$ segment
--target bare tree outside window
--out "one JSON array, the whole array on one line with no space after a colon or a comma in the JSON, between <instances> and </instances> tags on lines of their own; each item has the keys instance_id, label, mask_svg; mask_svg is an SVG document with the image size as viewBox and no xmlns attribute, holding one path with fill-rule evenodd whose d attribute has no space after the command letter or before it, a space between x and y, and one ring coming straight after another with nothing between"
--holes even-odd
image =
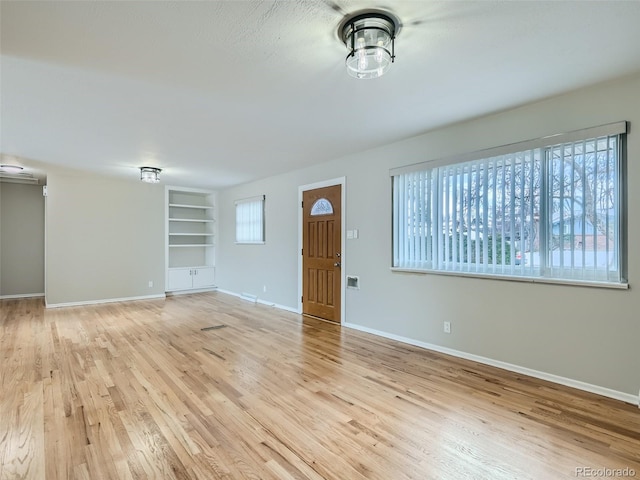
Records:
<instances>
[{"instance_id":1,"label":"bare tree outside window","mask_svg":"<svg viewBox=\"0 0 640 480\"><path fill-rule=\"evenodd\" d=\"M621 161L618 134L538 148L394 176L394 266L399 267L521 276L541 276L587 280L620 282L620 194L619 177Z\"/></svg>"}]
</instances>

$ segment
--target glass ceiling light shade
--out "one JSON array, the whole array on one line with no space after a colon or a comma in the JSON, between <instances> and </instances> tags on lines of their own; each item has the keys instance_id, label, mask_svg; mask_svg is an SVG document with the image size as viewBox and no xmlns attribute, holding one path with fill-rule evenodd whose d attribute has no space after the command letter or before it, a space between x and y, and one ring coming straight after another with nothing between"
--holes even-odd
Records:
<instances>
[{"instance_id":1,"label":"glass ceiling light shade","mask_svg":"<svg viewBox=\"0 0 640 480\"><path fill-rule=\"evenodd\" d=\"M162 170L160 168L150 167L140 167L141 175L140 180L146 183L159 183L160 179L159 180L159 175Z\"/></svg>"},{"instance_id":2,"label":"glass ceiling light shade","mask_svg":"<svg viewBox=\"0 0 640 480\"><path fill-rule=\"evenodd\" d=\"M368 79L380 77L387 72L395 58L394 46L398 23L389 14L378 12L358 14L341 23L338 34L349 51L346 60L347 70L350 76L361 79Z\"/></svg>"},{"instance_id":3,"label":"glass ceiling light shade","mask_svg":"<svg viewBox=\"0 0 640 480\"><path fill-rule=\"evenodd\" d=\"M13 165L4 164L0 165L0 171L7 173L11 173L16 174L21 172L24 168L20 166L14 165Z\"/></svg>"}]
</instances>

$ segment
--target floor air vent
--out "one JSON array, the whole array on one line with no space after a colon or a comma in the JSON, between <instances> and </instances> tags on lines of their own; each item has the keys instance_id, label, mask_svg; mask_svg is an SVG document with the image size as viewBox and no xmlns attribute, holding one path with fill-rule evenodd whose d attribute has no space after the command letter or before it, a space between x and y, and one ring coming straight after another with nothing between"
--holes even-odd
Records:
<instances>
[{"instance_id":1,"label":"floor air vent","mask_svg":"<svg viewBox=\"0 0 640 480\"><path fill-rule=\"evenodd\" d=\"M224 328L227 326L222 324L221 325L217 325L201 328L201 331L217 330L218 329Z\"/></svg>"}]
</instances>

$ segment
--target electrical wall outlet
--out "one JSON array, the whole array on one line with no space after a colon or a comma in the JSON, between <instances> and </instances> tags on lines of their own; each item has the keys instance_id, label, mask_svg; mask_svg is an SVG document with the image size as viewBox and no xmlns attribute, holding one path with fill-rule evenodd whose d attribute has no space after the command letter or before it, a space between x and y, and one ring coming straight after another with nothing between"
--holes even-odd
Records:
<instances>
[{"instance_id":1,"label":"electrical wall outlet","mask_svg":"<svg viewBox=\"0 0 640 480\"><path fill-rule=\"evenodd\" d=\"M444 321L443 327L444 333L450 334L451 332L451 323L448 321Z\"/></svg>"},{"instance_id":2,"label":"electrical wall outlet","mask_svg":"<svg viewBox=\"0 0 640 480\"><path fill-rule=\"evenodd\" d=\"M151 288L153 287L153 281L150 280L148 283L148 287Z\"/></svg>"},{"instance_id":3,"label":"electrical wall outlet","mask_svg":"<svg viewBox=\"0 0 640 480\"><path fill-rule=\"evenodd\" d=\"M266 293L267 291L267 286L265 285L263 285L263 293Z\"/></svg>"}]
</instances>

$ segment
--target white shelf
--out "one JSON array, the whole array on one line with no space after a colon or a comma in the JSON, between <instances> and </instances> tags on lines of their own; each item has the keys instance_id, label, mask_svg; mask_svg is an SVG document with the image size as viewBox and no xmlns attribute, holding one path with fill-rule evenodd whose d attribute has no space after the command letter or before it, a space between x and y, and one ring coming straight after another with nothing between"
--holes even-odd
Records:
<instances>
[{"instance_id":1,"label":"white shelf","mask_svg":"<svg viewBox=\"0 0 640 480\"><path fill-rule=\"evenodd\" d=\"M201 247L212 247L215 245L211 243L212 244L168 244L169 248L182 248Z\"/></svg>"},{"instance_id":2,"label":"white shelf","mask_svg":"<svg viewBox=\"0 0 640 480\"><path fill-rule=\"evenodd\" d=\"M186 267L168 267L168 270L173 270L175 271L179 270L183 270L186 268L193 268L197 269L204 268L210 268L213 266L201 265L192 265L194 266Z\"/></svg>"},{"instance_id":3,"label":"white shelf","mask_svg":"<svg viewBox=\"0 0 640 480\"><path fill-rule=\"evenodd\" d=\"M169 236L214 236L214 234L212 233L169 233Z\"/></svg>"},{"instance_id":4,"label":"white shelf","mask_svg":"<svg viewBox=\"0 0 640 480\"><path fill-rule=\"evenodd\" d=\"M169 207L185 208L198 209L212 209L215 207L211 206L199 205L179 204L169 204Z\"/></svg>"},{"instance_id":5,"label":"white shelf","mask_svg":"<svg viewBox=\"0 0 640 480\"><path fill-rule=\"evenodd\" d=\"M177 218L169 218L168 220L171 222L189 222L208 223L214 223L214 219L197 219Z\"/></svg>"},{"instance_id":6,"label":"white shelf","mask_svg":"<svg viewBox=\"0 0 640 480\"><path fill-rule=\"evenodd\" d=\"M166 186L165 191L165 240L166 276L165 289L169 291L209 288L214 286L215 276L215 239L217 235L216 209L215 204L216 194L208 190Z\"/></svg>"}]
</instances>

